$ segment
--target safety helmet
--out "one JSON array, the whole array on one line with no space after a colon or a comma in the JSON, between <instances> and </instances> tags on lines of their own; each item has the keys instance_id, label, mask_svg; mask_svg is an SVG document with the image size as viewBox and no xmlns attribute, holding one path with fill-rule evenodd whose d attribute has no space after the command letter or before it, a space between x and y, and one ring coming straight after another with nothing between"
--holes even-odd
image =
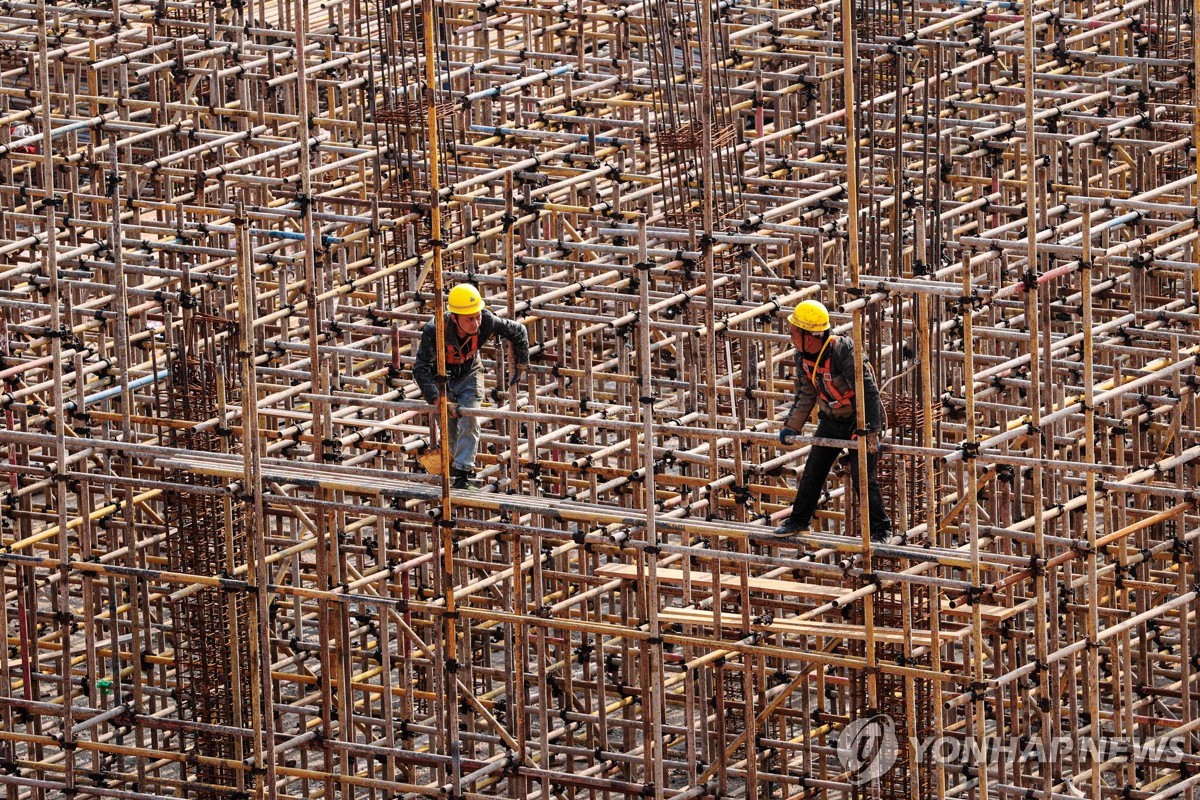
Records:
<instances>
[{"instance_id":1,"label":"safety helmet","mask_svg":"<svg viewBox=\"0 0 1200 800\"><path fill-rule=\"evenodd\" d=\"M813 333L819 333L831 329L829 313L825 306L818 301L810 299L804 301L795 307L788 320L792 325L802 330Z\"/></svg>"},{"instance_id":2,"label":"safety helmet","mask_svg":"<svg viewBox=\"0 0 1200 800\"><path fill-rule=\"evenodd\" d=\"M448 299L448 307L451 313L459 315L472 315L479 312L485 307L485 303L476 287L470 284L459 284L450 291Z\"/></svg>"}]
</instances>

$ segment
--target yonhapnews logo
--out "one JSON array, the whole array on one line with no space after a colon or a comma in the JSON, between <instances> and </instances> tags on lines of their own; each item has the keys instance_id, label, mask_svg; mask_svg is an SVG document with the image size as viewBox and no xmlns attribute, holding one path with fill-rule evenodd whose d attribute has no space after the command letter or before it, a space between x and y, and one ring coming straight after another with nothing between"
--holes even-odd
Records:
<instances>
[{"instance_id":1,"label":"yonhapnews logo","mask_svg":"<svg viewBox=\"0 0 1200 800\"><path fill-rule=\"evenodd\" d=\"M843 768L849 772L849 780L852 785L862 785L877 779L888 771L895 763L898 744L893 721L888 714L877 714L852 721L840 732L837 742L837 753Z\"/></svg>"},{"instance_id":2,"label":"yonhapnews logo","mask_svg":"<svg viewBox=\"0 0 1200 800\"><path fill-rule=\"evenodd\" d=\"M949 766L960 766L965 763L992 770L1002 760L1009 764L1015 757L1019 762L1060 763L1072 753L1082 756L1085 763L1103 763L1114 758L1125 758L1132 762L1182 763L1185 752L1183 736L1171 733L1145 740L1119 739L1061 736L1048 738L986 735L981 742L973 737L948 735L906 740L907 752L919 763L931 763ZM896 765L901 740L895 722L888 714L879 713L852 721L839 734L836 741L838 759L851 785L860 786L879 779Z\"/></svg>"}]
</instances>

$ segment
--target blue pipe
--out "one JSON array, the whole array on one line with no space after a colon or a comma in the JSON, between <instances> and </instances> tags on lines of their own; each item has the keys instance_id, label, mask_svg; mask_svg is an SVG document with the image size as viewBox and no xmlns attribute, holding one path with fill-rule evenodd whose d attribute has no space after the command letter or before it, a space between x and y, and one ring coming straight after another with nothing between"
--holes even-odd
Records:
<instances>
[{"instance_id":1,"label":"blue pipe","mask_svg":"<svg viewBox=\"0 0 1200 800\"><path fill-rule=\"evenodd\" d=\"M83 403L85 405L101 401L119 395L124 389L120 386L115 386L104 390L92 395L85 396ZM163 369L156 373L139 378L129 383L129 389L133 390L149 384L159 379L163 379L169 376L169 369ZM68 411L74 412L77 407L73 401L64 404Z\"/></svg>"},{"instance_id":2,"label":"blue pipe","mask_svg":"<svg viewBox=\"0 0 1200 800\"><path fill-rule=\"evenodd\" d=\"M251 229L250 233L254 235L265 236L273 238L302 241L306 240L306 235L298 232L257 229ZM335 244L344 242L344 237L328 235L322 235L322 244ZM207 229L213 232L232 233L236 230L227 226L211 225ZM186 240L176 237L176 243L188 244Z\"/></svg>"}]
</instances>

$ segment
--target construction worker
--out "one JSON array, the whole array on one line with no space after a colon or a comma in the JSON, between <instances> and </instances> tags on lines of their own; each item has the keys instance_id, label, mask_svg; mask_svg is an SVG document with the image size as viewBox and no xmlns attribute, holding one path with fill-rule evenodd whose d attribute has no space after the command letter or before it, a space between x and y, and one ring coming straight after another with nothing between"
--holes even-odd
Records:
<instances>
[{"instance_id":1,"label":"construction worker","mask_svg":"<svg viewBox=\"0 0 1200 800\"><path fill-rule=\"evenodd\" d=\"M9 141L10 143L33 136L35 132L34 126L25 121L19 121L10 124ZM37 145L34 143L29 143L12 148L11 152L27 154L37 154Z\"/></svg>"},{"instance_id":2,"label":"construction worker","mask_svg":"<svg viewBox=\"0 0 1200 800\"><path fill-rule=\"evenodd\" d=\"M855 393L857 386L853 341L850 337L832 334L828 309L818 301L806 300L797 306L788 318L789 332L795 349L798 373L796 398L779 437L781 444L789 446L808 420L815 405L819 411L815 437L848 440L856 439L856 408ZM863 386L866 416L868 492L871 539L883 541L890 536L892 528L877 480L878 437L885 424L885 414L870 364L865 364ZM814 445L807 459L790 516L772 532L781 537L808 531L826 479L842 448ZM850 448L848 460L855 491L860 491L856 448Z\"/></svg>"},{"instance_id":3,"label":"construction worker","mask_svg":"<svg viewBox=\"0 0 1200 800\"><path fill-rule=\"evenodd\" d=\"M456 286L449 293L445 318L445 356L447 375L447 399L463 408L478 408L484 396L484 378L479 351L494 335L510 341L514 351L515 365L508 385L513 385L521 380L529 363L529 343L527 331L521 323L497 317L485 308L485 302L474 285L464 283ZM444 442L444 450L452 453L451 475L454 488L470 488L475 485L474 479L479 438L480 418L475 415L449 420L449 435ZM423 329L413 373L425 401L433 404L438 398L436 360L436 324L431 319Z\"/></svg>"}]
</instances>

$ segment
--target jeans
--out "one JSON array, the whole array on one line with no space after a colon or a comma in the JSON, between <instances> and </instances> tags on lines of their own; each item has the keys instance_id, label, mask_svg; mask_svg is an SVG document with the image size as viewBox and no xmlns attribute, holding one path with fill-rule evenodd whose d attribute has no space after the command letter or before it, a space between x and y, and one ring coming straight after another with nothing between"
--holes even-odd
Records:
<instances>
[{"instance_id":1,"label":"jeans","mask_svg":"<svg viewBox=\"0 0 1200 800\"><path fill-rule=\"evenodd\" d=\"M476 416L458 418L453 416L449 420L449 435L447 443L453 455L452 468L469 471L474 469L479 442L481 418ZM458 378L449 378L447 385L447 402L456 403L464 408L479 408L484 394L484 377L481 369L475 369Z\"/></svg>"},{"instance_id":2,"label":"jeans","mask_svg":"<svg viewBox=\"0 0 1200 800\"><path fill-rule=\"evenodd\" d=\"M843 450L839 448L813 445L807 459L794 502L791 517L805 527L809 525L818 503L826 479L834 463ZM869 514L872 539L883 539L891 534L892 524L887 512L877 478L876 471L878 454L870 454L867 461ZM815 433L816 437L843 439L850 439L856 427L855 419L841 420L834 419L821 415ZM847 459L856 497L859 492L859 475L856 450L850 448Z\"/></svg>"}]
</instances>

